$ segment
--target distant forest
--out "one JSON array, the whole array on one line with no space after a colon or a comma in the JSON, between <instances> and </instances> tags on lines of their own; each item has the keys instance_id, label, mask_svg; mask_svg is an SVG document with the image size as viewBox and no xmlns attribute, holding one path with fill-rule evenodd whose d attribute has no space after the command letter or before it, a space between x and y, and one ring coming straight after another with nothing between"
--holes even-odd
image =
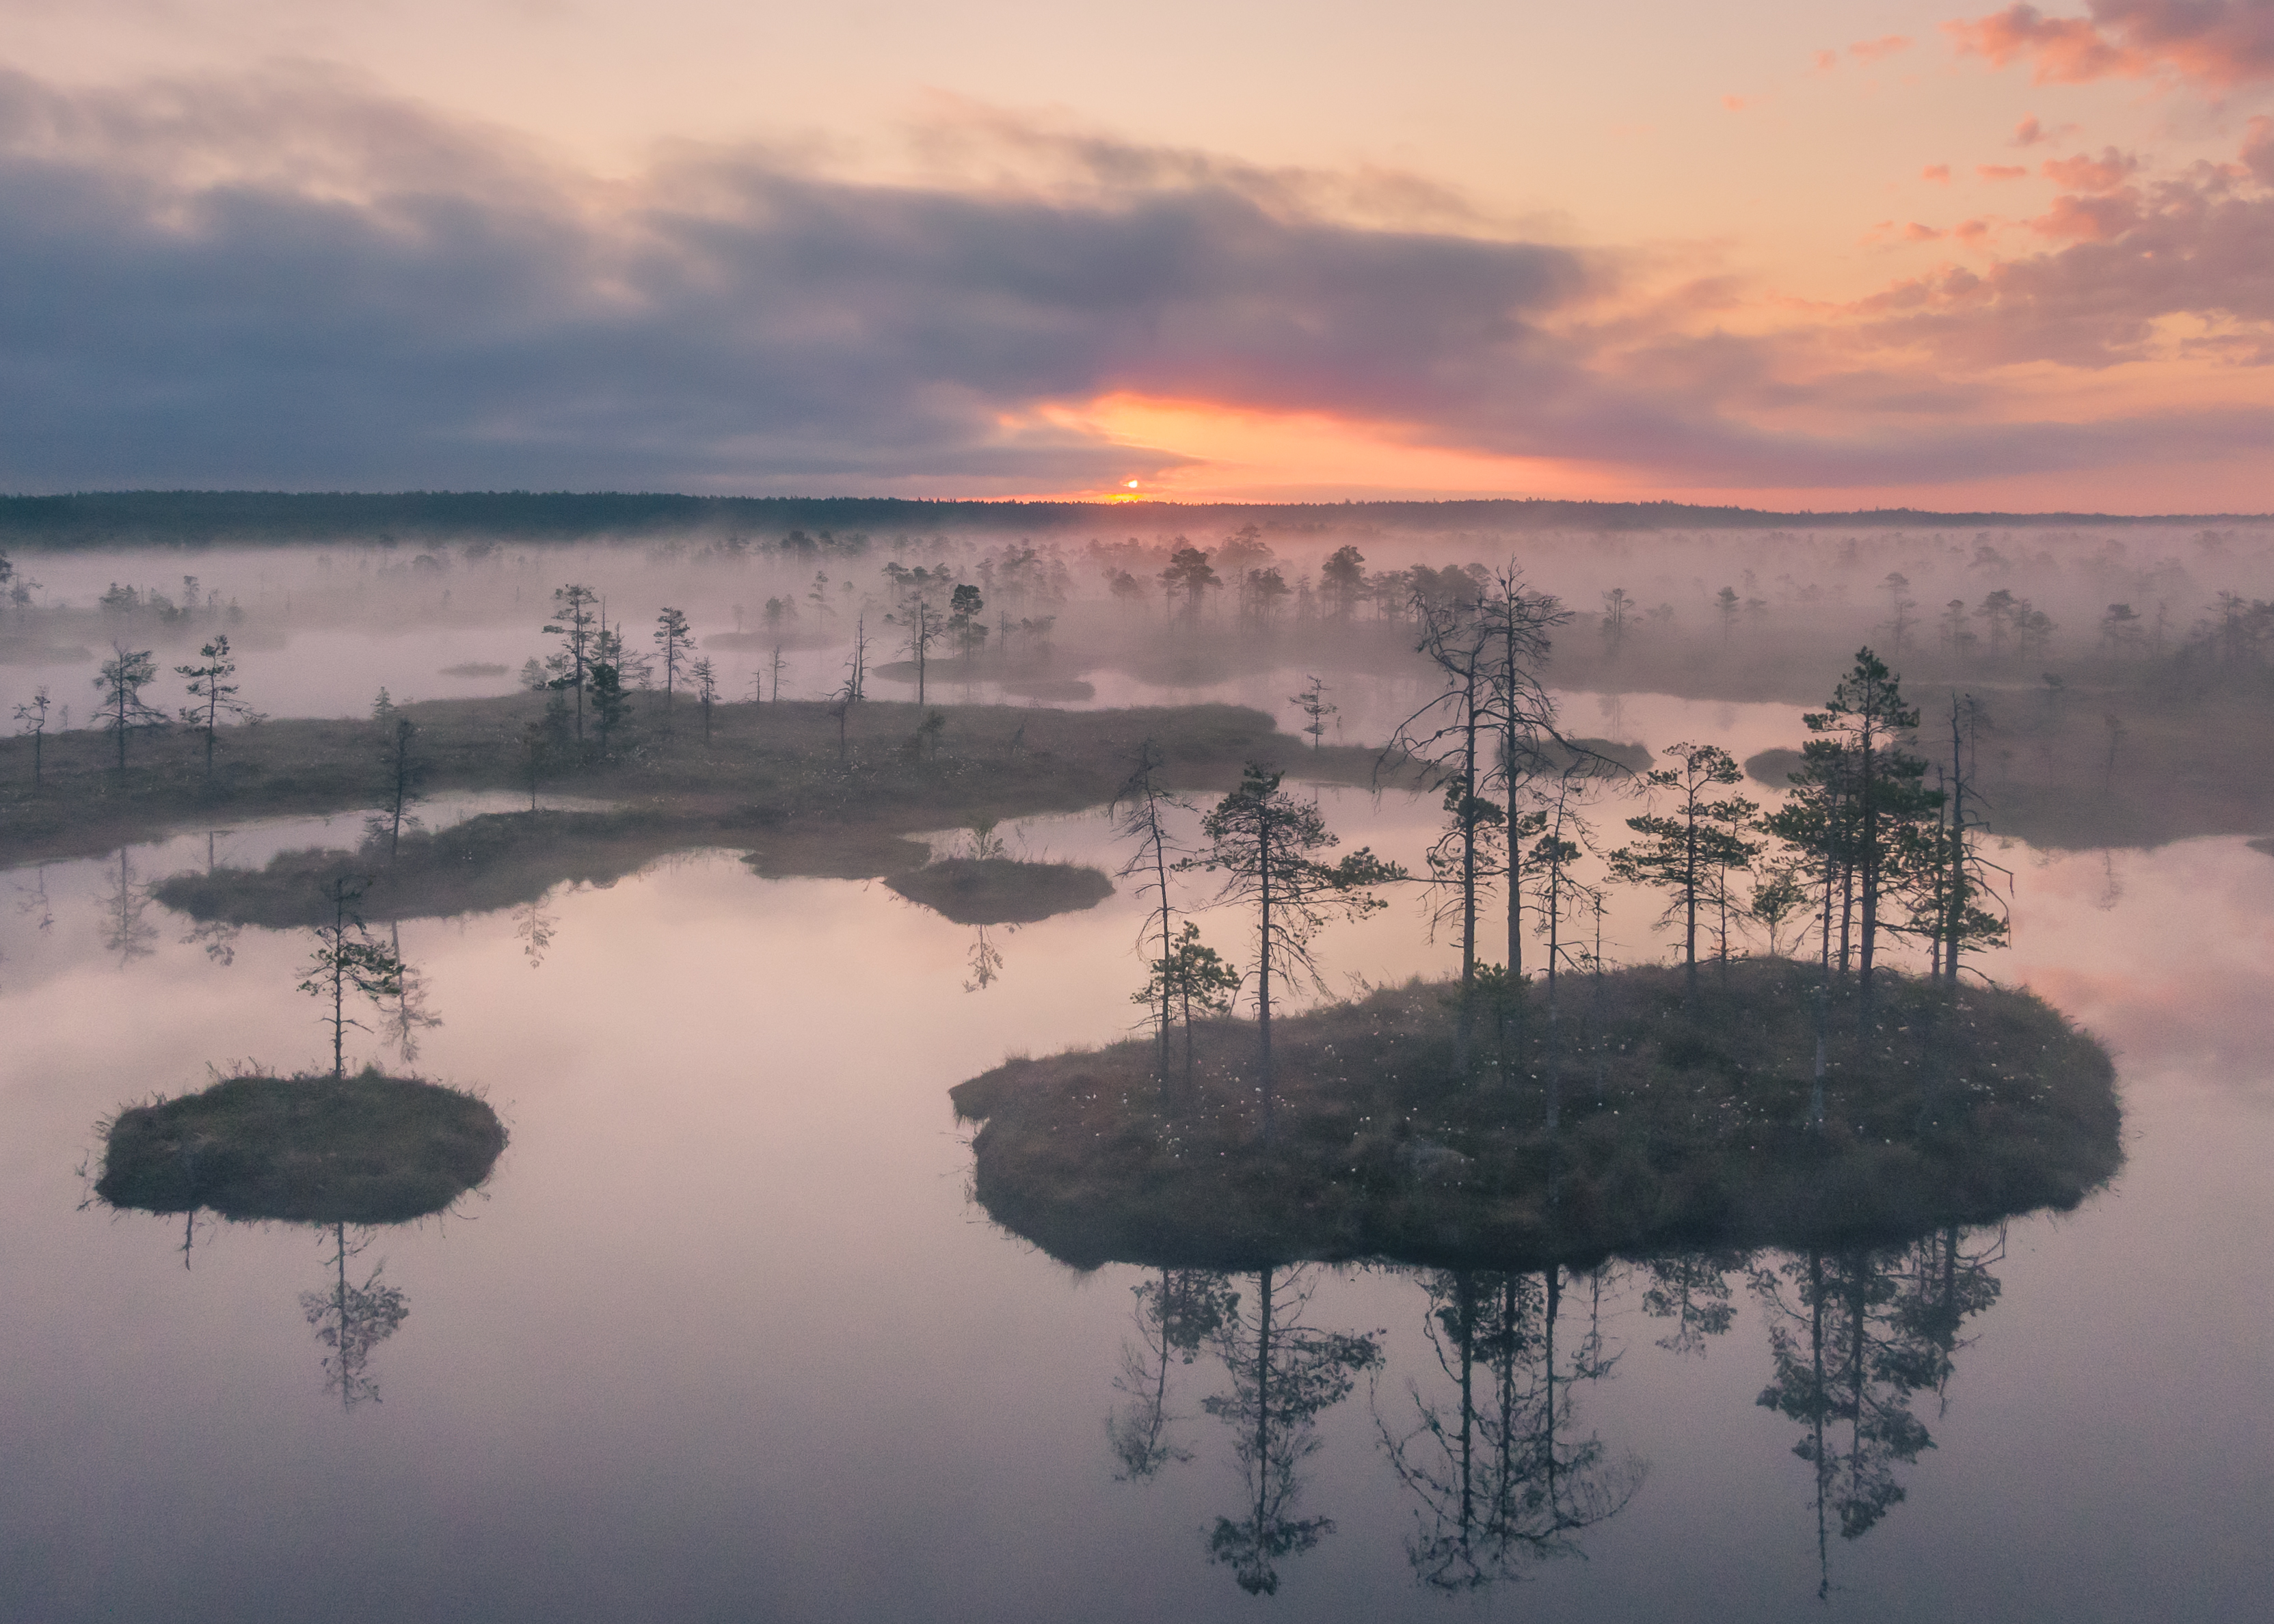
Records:
<instances>
[{"instance_id":1,"label":"distant forest","mask_svg":"<svg viewBox=\"0 0 2274 1624\"><path fill-rule=\"evenodd\" d=\"M1939 513L1900 508L1849 512L1782 512L1665 502L1608 502L1510 499L1317 503L1220 503L938 500L870 498L711 497L663 493L484 492L321 493L181 491L95 492L47 496L0 496L0 549L359 541L417 543L481 538L521 543L574 542L675 533L745 536L755 542L802 528L896 534L1020 530L1029 533L1255 523L1277 533L1374 527L1413 531L1740 530L1873 526L1916 527L2186 523L2258 518L2267 515Z\"/></svg>"}]
</instances>

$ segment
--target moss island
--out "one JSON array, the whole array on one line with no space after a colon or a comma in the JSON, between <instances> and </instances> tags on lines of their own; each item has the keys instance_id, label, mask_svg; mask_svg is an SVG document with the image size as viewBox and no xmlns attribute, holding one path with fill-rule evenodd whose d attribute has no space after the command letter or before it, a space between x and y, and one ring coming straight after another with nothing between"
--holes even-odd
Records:
<instances>
[{"instance_id":1,"label":"moss island","mask_svg":"<svg viewBox=\"0 0 2274 1624\"><path fill-rule=\"evenodd\" d=\"M983 925L1027 923L1092 907L1112 894L1111 882L1098 869L1071 863L1035 863L1001 858L960 857L942 860L885 880L889 888L960 924Z\"/></svg>"},{"instance_id":2,"label":"moss island","mask_svg":"<svg viewBox=\"0 0 2274 1624\"><path fill-rule=\"evenodd\" d=\"M2121 1165L2112 1064L2104 1049L2029 992L1984 987L1957 992L1881 971L1868 1023L1849 991L1825 998L1825 1120L1811 1124L1818 1004L1814 967L1773 959L1707 970L1687 1001L1680 972L1647 966L1565 980L1554 1029L1539 999L1480 1019L1465 1074L1456 1064L1452 989L1419 982L1275 1022L1272 1140L1261 1135L1254 1026L1230 1020L1199 1026L1189 1079L1180 1036L1165 1089L1151 1040L1007 1064L952 1091L959 1117L984 1124L974 1139L975 1197L998 1222L1076 1267L1117 1261L1181 1267L1374 1259L1439 1267L1533 1267L1679 1249L1860 1244L2078 1203Z\"/></svg>"},{"instance_id":3,"label":"moss island","mask_svg":"<svg viewBox=\"0 0 2274 1624\"><path fill-rule=\"evenodd\" d=\"M366 1072L350 1078L231 1076L193 1095L123 1109L109 1126L97 1197L115 1207L175 1214L205 1207L227 1219L359 1224L401 1223L440 1211L486 1179L507 1142L507 1132L488 1104L469 1094L425 1081Z\"/></svg>"}]
</instances>

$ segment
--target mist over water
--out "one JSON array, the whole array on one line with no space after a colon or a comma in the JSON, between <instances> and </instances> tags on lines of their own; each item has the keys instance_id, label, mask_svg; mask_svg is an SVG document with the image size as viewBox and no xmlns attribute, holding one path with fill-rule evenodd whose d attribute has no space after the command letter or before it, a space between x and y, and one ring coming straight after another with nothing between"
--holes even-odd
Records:
<instances>
[{"instance_id":1,"label":"mist over water","mask_svg":"<svg viewBox=\"0 0 2274 1624\"><path fill-rule=\"evenodd\" d=\"M194 1222L88 1206L100 1123L124 1104L196 1089L233 1062L328 1071L333 1034L299 992L307 931L200 925L148 895L159 879L360 840L366 804L310 817L187 818L106 854L16 863L0 875L4 1327L0 1332L0 1588L23 1618L669 1619L1389 1617L1519 1609L1546 1618L2247 1617L2273 1576L2258 1531L2274 1483L2264 1304L2274 1290L2273 867L2247 810L2268 756L2233 718L2264 703L2274 543L2252 529L1491 537L1276 533L1191 616L1158 585L1171 548L1147 539L993 537L730 546L723 536L587 547L346 546L18 553L31 601L0 610L0 707L48 687L80 727L113 641L183 664L218 629L239 650L243 697L272 717L365 717L381 685L397 703L512 694L563 584L590 583L640 648L665 605L685 609L730 701L779 672L783 700L825 700L845 682L854 623L870 636L868 710L913 698L895 566L983 588L985 645L930 654L928 706L1249 704L1273 716L1296 763L1306 679L1327 685L1322 743L1375 747L1436 691L1399 594L1331 599L1321 567L1354 545L1368 574L1516 560L1575 611L1546 674L1567 735L1623 743L1790 748L1862 643L1897 664L1931 730L1954 688L1985 698L1986 848L2010 875L2011 939L1969 965L2041 995L2116 1054L2127 1165L2080 1210L1841 1254L1638 1259L1465 1284L1404 1267L1307 1266L1271 1279L1278 1356L1259 1342L1262 1275L1176 1280L1124 1263L1076 1274L988 1221L946 1090L1001 1062L1142 1032L1140 894L1018 927L957 924L870 879L766 878L713 842L597 883L563 878L527 906L380 926L421 984L415 1061L373 1004L347 1055L481 1092L512 1133L493 1177L444 1217L366 1232L347 1268L401 1293L405 1312L367 1351L375 1402L344 1403L302 1299L339 1274L330 1230ZM1813 1267L1870 1303L1873 1402L1924 1429L1909 1455L1841 1436L1828 1490L1766 1392L1814 1356L1797 1293ZM1453 973L1457 950L1412 889L1314 944L1330 996ZM1493 1479L1531 1507L1530 1539L1480 1558L1446 1492L1465 1337L1479 1378L1472 1424L1540 1468ZM1437 794L1302 780L1338 838L1419 871L1444 823ZM1097 808L964 829L909 823L943 856L992 838L1008 857L1119 869L1129 851ZM1667 963L1656 900L1619 893L1603 924L1609 963ZM1254 1452L1251 1360L1316 1400ZM416 807L429 830L529 804L506 789L433 792ZM571 811L631 798L636 778L590 795L565 773L541 801ZM2120 807L2143 833L2112 845L2072 802ZM636 691L627 751L651 738L662 695ZM1205 938L1237 958L1237 914L1196 911ZM1962 1264L1965 1308L1939 1344L1916 1316L1949 1307ZM1641 801L1608 798L1593 813L1615 843ZM858 737L881 754L921 720L911 710ZM1442 1575L1482 1571L1483 1602L1448 1602ZM1150 1469L1129 1468L1131 1428L1154 1428Z\"/></svg>"}]
</instances>

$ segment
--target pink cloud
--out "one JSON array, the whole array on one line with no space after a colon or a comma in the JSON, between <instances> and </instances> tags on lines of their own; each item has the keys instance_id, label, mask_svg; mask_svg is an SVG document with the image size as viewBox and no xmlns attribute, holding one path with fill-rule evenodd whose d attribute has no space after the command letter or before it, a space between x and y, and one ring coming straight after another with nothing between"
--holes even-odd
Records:
<instances>
[{"instance_id":1,"label":"pink cloud","mask_svg":"<svg viewBox=\"0 0 2274 1624\"><path fill-rule=\"evenodd\" d=\"M2045 177L2074 192L2097 194L2115 192L2138 168L2138 159L2131 154L2121 154L2112 147L2105 148L2102 156L2097 159L2083 154L2044 162L2041 171Z\"/></svg>"},{"instance_id":2,"label":"pink cloud","mask_svg":"<svg viewBox=\"0 0 2274 1624\"><path fill-rule=\"evenodd\" d=\"M1980 55L1999 69L2027 61L2036 84L2082 84L2109 78L2140 78L2164 73L2219 88L2274 78L2274 8L2259 0L2090 0L2090 18L2048 18L2029 4L2016 4L1984 18L1944 24L1962 55Z\"/></svg>"},{"instance_id":3,"label":"pink cloud","mask_svg":"<svg viewBox=\"0 0 2274 1624\"><path fill-rule=\"evenodd\" d=\"M2141 222L2136 193L2127 189L2110 195L2089 197L2065 194L2056 199L2048 212L2028 222L2031 230L2044 236L2070 240L2104 242L2116 239Z\"/></svg>"},{"instance_id":4,"label":"pink cloud","mask_svg":"<svg viewBox=\"0 0 2274 1624\"><path fill-rule=\"evenodd\" d=\"M2011 142L2013 146L2024 148L2044 142L2057 140L2074 129L2073 124L2049 130L2032 114L2026 117L2017 124Z\"/></svg>"},{"instance_id":5,"label":"pink cloud","mask_svg":"<svg viewBox=\"0 0 2274 1624\"><path fill-rule=\"evenodd\" d=\"M2029 172L2026 166L2014 165L1977 165L1977 174L1979 178L1989 181L2007 181L2026 177Z\"/></svg>"},{"instance_id":6,"label":"pink cloud","mask_svg":"<svg viewBox=\"0 0 2274 1624\"><path fill-rule=\"evenodd\" d=\"M1945 184L1950 184L1952 177L1951 168L1946 163L1925 166L1921 172L1921 180Z\"/></svg>"},{"instance_id":7,"label":"pink cloud","mask_svg":"<svg viewBox=\"0 0 2274 1624\"><path fill-rule=\"evenodd\" d=\"M1906 49L1914 42L1907 36L1890 34L1875 41L1857 42L1848 47L1849 55L1861 61L1873 62Z\"/></svg>"},{"instance_id":8,"label":"pink cloud","mask_svg":"<svg viewBox=\"0 0 2274 1624\"><path fill-rule=\"evenodd\" d=\"M1939 240L1947 234L1943 230L1913 221L1906 226L1902 234L1904 241L1916 243Z\"/></svg>"},{"instance_id":9,"label":"pink cloud","mask_svg":"<svg viewBox=\"0 0 2274 1624\"><path fill-rule=\"evenodd\" d=\"M1751 103L1748 98L1736 94L1725 94L1721 99L1721 104L1725 109L1734 113L1743 111Z\"/></svg>"},{"instance_id":10,"label":"pink cloud","mask_svg":"<svg viewBox=\"0 0 2274 1624\"><path fill-rule=\"evenodd\" d=\"M1814 70L1818 72L1827 72L1833 71L1838 64L1838 54L1836 50L1824 49L1814 53Z\"/></svg>"},{"instance_id":11,"label":"pink cloud","mask_svg":"<svg viewBox=\"0 0 2274 1624\"><path fill-rule=\"evenodd\" d=\"M1990 224L1980 217L1968 219L1954 229L1953 234L1962 241L1975 243L1985 237L1991 229Z\"/></svg>"}]
</instances>

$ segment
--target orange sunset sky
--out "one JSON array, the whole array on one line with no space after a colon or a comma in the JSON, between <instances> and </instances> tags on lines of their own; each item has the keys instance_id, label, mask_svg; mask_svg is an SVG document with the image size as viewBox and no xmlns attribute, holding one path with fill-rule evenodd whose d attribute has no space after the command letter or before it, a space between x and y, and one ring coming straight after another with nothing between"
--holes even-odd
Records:
<instances>
[{"instance_id":1,"label":"orange sunset sky","mask_svg":"<svg viewBox=\"0 0 2274 1624\"><path fill-rule=\"evenodd\" d=\"M125 487L670 489L751 493L1288 499L1486 495L1660 498L1768 506L2263 512L2274 501L2274 0L2097 0L2054 10L1907 4L1569 6L1479 4L867 4L791 9L707 0L0 1L0 488L20 492Z\"/></svg>"}]
</instances>

